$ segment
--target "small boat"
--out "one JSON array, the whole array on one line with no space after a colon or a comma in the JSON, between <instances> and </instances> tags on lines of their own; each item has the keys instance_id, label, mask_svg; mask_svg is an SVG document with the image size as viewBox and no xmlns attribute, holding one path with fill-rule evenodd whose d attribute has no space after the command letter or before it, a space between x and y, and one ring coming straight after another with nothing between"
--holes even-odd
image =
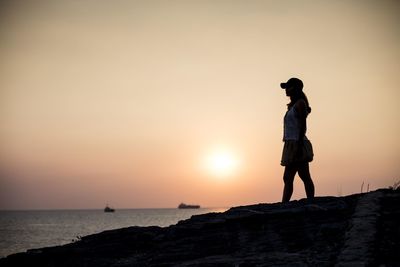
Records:
<instances>
[{"instance_id":1,"label":"small boat","mask_svg":"<svg viewBox=\"0 0 400 267\"><path fill-rule=\"evenodd\" d=\"M107 205L104 209L104 212L115 212L115 209L112 208Z\"/></svg>"},{"instance_id":2,"label":"small boat","mask_svg":"<svg viewBox=\"0 0 400 267\"><path fill-rule=\"evenodd\" d=\"M200 207L200 205L190 205L183 203L182 203L177 207L180 209L199 209Z\"/></svg>"}]
</instances>

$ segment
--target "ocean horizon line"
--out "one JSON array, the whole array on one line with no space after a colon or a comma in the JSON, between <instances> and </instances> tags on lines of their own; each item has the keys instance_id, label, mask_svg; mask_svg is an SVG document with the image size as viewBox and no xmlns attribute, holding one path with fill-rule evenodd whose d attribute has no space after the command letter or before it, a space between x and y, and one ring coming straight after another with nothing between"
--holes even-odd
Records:
<instances>
[{"instance_id":1,"label":"ocean horizon line","mask_svg":"<svg viewBox=\"0 0 400 267\"><path fill-rule=\"evenodd\" d=\"M14 212L33 211L103 211L105 207L101 208L98 207L94 208L45 208L23 209L0 209L0 212ZM177 207L141 207L137 208L133 207L132 208L128 207L121 208L117 208L113 206L109 206L115 209L115 211L128 210L171 210L180 209L176 206ZM213 207L201 207L197 209L228 209L232 207L215 206Z\"/></svg>"}]
</instances>

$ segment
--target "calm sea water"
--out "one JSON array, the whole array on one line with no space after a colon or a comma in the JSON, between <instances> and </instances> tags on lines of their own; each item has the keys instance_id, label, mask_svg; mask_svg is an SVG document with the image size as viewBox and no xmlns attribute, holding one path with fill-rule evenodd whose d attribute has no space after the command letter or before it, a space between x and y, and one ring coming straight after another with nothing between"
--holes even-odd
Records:
<instances>
[{"instance_id":1,"label":"calm sea water","mask_svg":"<svg viewBox=\"0 0 400 267\"><path fill-rule=\"evenodd\" d=\"M222 212L227 210L223 208L213 209L200 208L202 209L134 209L118 210L113 213L106 213L101 210L60 210L38 211L0 211L0 257L4 257L10 254L27 251L29 249L66 244L71 242L79 236L83 236L113 229L132 226L168 226L176 223L181 220L187 219L194 215L202 214L210 212Z\"/></svg>"}]
</instances>

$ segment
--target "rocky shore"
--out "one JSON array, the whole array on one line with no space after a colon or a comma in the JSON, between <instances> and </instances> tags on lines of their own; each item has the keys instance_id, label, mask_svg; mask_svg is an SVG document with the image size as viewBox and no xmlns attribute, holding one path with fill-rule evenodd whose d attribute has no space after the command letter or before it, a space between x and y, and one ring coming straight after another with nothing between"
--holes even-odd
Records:
<instances>
[{"instance_id":1,"label":"rocky shore","mask_svg":"<svg viewBox=\"0 0 400 267\"><path fill-rule=\"evenodd\" d=\"M400 190L382 189L372 192L341 197L317 197L311 204L307 200L293 201L289 203L262 204L232 208L224 213L212 213L196 216L168 227L132 227L108 231L84 237L73 243L61 246L38 249L12 255L0 260L0 266L72 266L76 267L91 266L101 267L106 266L118 267L129 266L227 266L234 267L257 266L400 266Z\"/></svg>"}]
</instances>

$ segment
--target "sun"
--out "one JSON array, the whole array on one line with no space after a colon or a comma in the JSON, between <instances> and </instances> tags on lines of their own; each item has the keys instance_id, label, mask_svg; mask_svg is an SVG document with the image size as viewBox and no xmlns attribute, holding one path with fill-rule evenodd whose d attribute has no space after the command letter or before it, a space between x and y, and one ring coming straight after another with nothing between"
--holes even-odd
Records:
<instances>
[{"instance_id":1,"label":"sun","mask_svg":"<svg viewBox=\"0 0 400 267\"><path fill-rule=\"evenodd\" d=\"M233 153L227 150L217 150L209 154L209 155L206 160L206 168L208 169L209 173L215 176L221 177L225 177L234 175L236 173L238 166L238 160Z\"/></svg>"}]
</instances>

